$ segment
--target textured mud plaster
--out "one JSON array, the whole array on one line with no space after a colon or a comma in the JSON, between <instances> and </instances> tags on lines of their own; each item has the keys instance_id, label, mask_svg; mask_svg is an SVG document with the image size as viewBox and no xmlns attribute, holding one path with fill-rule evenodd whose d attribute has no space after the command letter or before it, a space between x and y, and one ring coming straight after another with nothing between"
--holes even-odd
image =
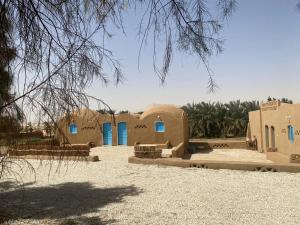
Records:
<instances>
[{"instance_id":1,"label":"textured mud plaster","mask_svg":"<svg viewBox=\"0 0 300 225\"><path fill-rule=\"evenodd\" d=\"M90 109L82 109L73 113L69 118L61 118L58 122L58 129L56 131L56 137L61 143L66 142L73 144L83 144L92 143L98 146L103 145L103 123L111 123L111 131L112 145L118 145L118 124L122 122L126 122L127 134L127 145L132 146L136 143L145 144L164 144L168 141L170 143L170 147L180 147L176 154L176 157L181 157L187 148L188 140L188 124L185 112L181 109L172 105L156 105L147 109L141 114L135 114L127 113L115 115L113 116L109 114L102 114ZM69 127L73 124L77 125L77 134L71 134ZM158 129L157 123L159 123L159 131Z\"/></svg>"},{"instance_id":2,"label":"textured mud plaster","mask_svg":"<svg viewBox=\"0 0 300 225\"><path fill-rule=\"evenodd\" d=\"M183 157L184 153L185 155L185 151L186 147L184 143L183 142L179 144L175 147L176 148L172 150L172 157L181 157L179 158Z\"/></svg>"},{"instance_id":3,"label":"textured mud plaster","mask_svg":"<svg viewBox=\"0 0 300 225\"><path fill-rule=\"evenodd\" d=\"M250 139L255 136L257 140L258 150L262 152L267 153L267 157L274 161L279 162L287 162L300 163L300 160L296 160L296 156L300 154L300 104L291 104L281 103L278 101L270 101L272 102L262 103L260 110L249 112L249 124L247 133L251 135Z\"/></svg>"}]
</instances>

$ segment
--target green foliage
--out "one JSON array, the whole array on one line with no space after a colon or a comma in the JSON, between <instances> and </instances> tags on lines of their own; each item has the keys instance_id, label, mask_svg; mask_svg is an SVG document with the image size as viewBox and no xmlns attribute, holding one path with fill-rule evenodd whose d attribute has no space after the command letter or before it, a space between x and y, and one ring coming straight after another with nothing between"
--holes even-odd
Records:
<instances>
[{"instance_id":1,"label":"green foliage","mask_svg":"<svg viewBox=\"0 0 300 225\"><path fill-rule=\"evenodd\" d=\"M117 113L119 114L128 114L130 112L127 110L122 110Z\"/></svg>"},{"instance_id":2,"label":"green foliage","mask_svg":"<svg viewBox=\"0 0 300 225\"><path fill-rule=\"evenodd\" d=\"M116 111L115 110L105 109L100 109L95 111L99 112L97 113L104 114L111 114L111 115L115 114Z\"/></svg>"},{"instance_id":3,"label":"green foliage","mask_svg":"<svg viewBox=\"0 0 300 225\"><path fill-rule=\"evenodd\" d=\"M1 105L5 104L3 103L11 99L10 88L10 87L12 83L12 78L11 74L6 71L5 72L4 66L1 66L0 64L0 105Z\"/></svg>"},{"instance_id":4,"label":"green foliage","mask_svg":"<svg viewBox=\"0 0 300 225\"><path fill-rule=\"evenodd\" d=\"M268 102L273 101L279 101L283 103L292 104L293 104L293 101L291 99L285 98L277 99L273 97L270 97L270 95L267 99Z\"/></svg>"},{"instance_id":5,"label":"green foliage","mask_svg":"<svg viewBox=\"0 0 300 225\"><path fill-rule=\"evenodd\" d=\"M12 100L14 96L12 89L13 85L13 74L11 73L10 66L11 61L16 57L15 49L11 46L11 42L9 41L12 30L12 25L7 13L5 9L1 7L0 16L0 69L0 108L6 103ZM6 143L12 139L11 135L20 131L21 129L20 121L22 120L22 113L20 109L16 104L12 104L11 106L3 110L0 110L0 134L5 134Z\"/></svg>"},{"instance_id":6,"label":"green foliage","mask_svg":"<svg viewBox=\"0 0 300 225\"><path fill-rule=\"evenodd\" d=\"M8 116L0 116L0 125L1 123L0 129L0 133L17 132L21 131L21 126L18 119L14 117Z\"/></svg>"},{"instance_id":7,"label":"green foliage","mask_svg":"<svg viewBox=\"0 0 300 225\"><path fill-rule=\"evenodd\" d=\"M240 137L246 135L248 121L248 112L259 109L259 101L247 101L243 102L239 101L232 101L224 104L219 102L213 103L209 102L209 103L204 102L188 104L181 108L188 114L189 128L190 138L203 138L236 137Z\"/></svg>"}]
</instances>

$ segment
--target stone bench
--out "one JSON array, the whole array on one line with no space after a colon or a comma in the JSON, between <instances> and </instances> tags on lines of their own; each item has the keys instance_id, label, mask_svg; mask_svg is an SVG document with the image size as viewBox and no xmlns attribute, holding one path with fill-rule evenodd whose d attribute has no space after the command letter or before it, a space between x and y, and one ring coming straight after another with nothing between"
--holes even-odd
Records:
<instances>
[{"instance_id":1,"label":"stone bench","mask_svg":"<svg viewBox=\"0 0 300 225\"><path fill-rule=\"evenodd\" d=\"M153 144L142 144L138 145L135 145L134 148L134 153L136 157L141 158L150 158L154 159L157 158L161 158L162 150L162 148L157 145Z\"/></svg>"}]
</instances>

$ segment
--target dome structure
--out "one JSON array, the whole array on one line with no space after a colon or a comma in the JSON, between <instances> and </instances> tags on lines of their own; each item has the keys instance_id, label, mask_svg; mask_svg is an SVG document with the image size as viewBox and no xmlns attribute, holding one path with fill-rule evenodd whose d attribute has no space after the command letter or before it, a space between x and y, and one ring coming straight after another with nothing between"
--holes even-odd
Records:
<instances>
[{"instance_id":1,"label":"dome structure","mask_svg":"<svg viewBox=\"0 0 300 225\"><path fill-rule=\"evenodd\" d=\"M173 105L152 105L142 114L140 118L141 120L144 119L149 116L155 114L168 114L176 118L183 118L184 112L182 109L177 107Z\"/></svg>"},{"instance_id":2,"label":"dome structure","mask_svg":"<svg viewBox=\"0 0 300 225\"><path fill-rule=\"evenodd\" d=\"M62 143L80 144L91 143L97 146L106 145L127 145L132 146L137 143L144 144L154 144L163 145L169 142L168 146L175 146L182 145L180 156L188 143L188 131L187 118L184 110L173 105L152 105L141 114L121 113L113 116L109 114L99 112L89 109L81 109L72 113L69 119L61 118L58 122L59 129L56 135L58 140Z\"/></svg>"}]
</instances>

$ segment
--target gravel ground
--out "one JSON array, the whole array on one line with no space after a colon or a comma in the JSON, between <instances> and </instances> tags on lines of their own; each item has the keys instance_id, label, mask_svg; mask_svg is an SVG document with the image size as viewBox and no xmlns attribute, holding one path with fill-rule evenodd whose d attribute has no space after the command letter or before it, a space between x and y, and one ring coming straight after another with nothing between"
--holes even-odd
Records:
<instances>
[{"instance_id":1,"label":"gravel ground","mask_svg":"<svg viewBox=\"0 0 300 225\"><path fill-rule=\"evenodd\" d=\"M68 163L63 162L59 165L57 161L48 164L33 160L29 161L36 169L36 182L33 184L34 176L27 171L23 171L22 177L25 186L24 190L13 187L14 183L10 182L2 183L0 195L0 206L3 202L10 203L7 208L22 213L22 218L8 222L11 224L59 224L63 225L86 224L117 224L128 225L189 224L193 225L204 224L257 224L261 225L290 224L299 224L300 218L300 174L262 172L253 172L169 167L128 164L126 158L132 154L132 148L117 147L109 148L102 147L93 149L92 154L99 155L101 161L88 163L84 162Z\"/></svg>"}]
</instances>

